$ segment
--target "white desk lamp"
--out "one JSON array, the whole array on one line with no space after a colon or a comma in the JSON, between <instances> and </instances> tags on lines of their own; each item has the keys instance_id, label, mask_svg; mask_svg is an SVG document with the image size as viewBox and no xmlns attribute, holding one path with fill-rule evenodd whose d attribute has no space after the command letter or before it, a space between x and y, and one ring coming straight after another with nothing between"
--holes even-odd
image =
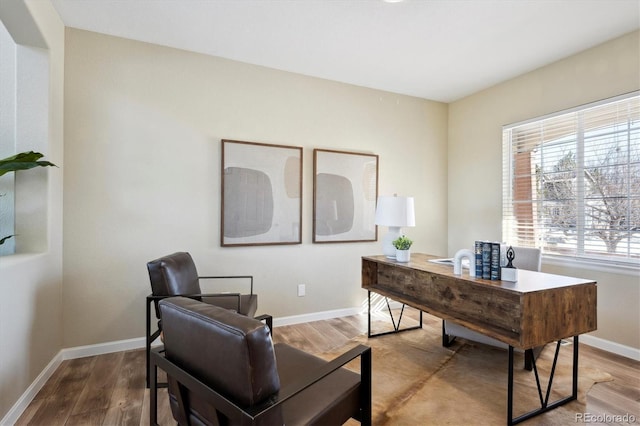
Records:
<instances>
[{"instance_id":1,"label":"white desk lamp","mask_svg":"<svg viewBox=\"0 0 640 426\"><path fill-rule=\"evenodd\" d=\"M415 227L414 197L401 197L395 196L382 196L378 197L376 210L375 221L376 225L388 226L388 231L382 239L383 249L383 254L389 258L395 259L396 252L392 242L400 236L402 227Z\"/></svg>"}]
</instances>

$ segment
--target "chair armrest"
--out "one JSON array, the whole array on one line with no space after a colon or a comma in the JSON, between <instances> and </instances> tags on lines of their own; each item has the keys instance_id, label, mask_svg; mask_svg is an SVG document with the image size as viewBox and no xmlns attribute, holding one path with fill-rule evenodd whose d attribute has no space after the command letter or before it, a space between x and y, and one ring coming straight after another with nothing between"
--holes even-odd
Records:
<instances>
[{"instance_id":1,"label":"chair armrest","mask_svg":"<svg viewBox=\"0 0 640 426\"><path fill-rule=\"evenodd\" d=\"M226 293L212 293L190 294L163 295L157 296L153 295L149 295L146 297L148 301L160 300L173 297L184 297L188 298L209 297L231 297L229 296L238 297L242 295L239 293Z\"/></svg>"},{"instance_id":2,"label":"chair armrest","mask_svg":"<svg viewBox=\"0 0 640 426\"><path fill-rule=\"evenodd\" d=\"M250 283L250 294L253 295L253 276L245 275L247 276L200 276L197 278L202 279L248 279Z\"/></svg>"},{"instance_id":3,"label":"chair armrest","mask_svg":"<svg viewBox=\"0 0 640 426\"><path fill-rule=\"evenodd\" d=\"M267 314L260 314L262 315L255 316L254 319L265 322L269 329L270 334L273 335L273 318L271 315Z\"/></svg>"},{"instance_id":4,"label":"chair armrest","mask_svg":"<svg viewBox=\"0 0 640 426\"><path fill-rule=\"evenodd\" d=\"M214 390L166 358L159 348L151 349L151 361L154 372L158 366L184 386L208 401L227 416L233 424L247 424L275 409L293 396L329 375L357 357L361 357L361 371L360 371L362 391L367 401L368 407L367 412L362 414L367 417L360 420L364 424L371 424L371 348L364 345L358 345L319 368L309 372L295 382L280 391L279 396L255 407L244 408L239 406ZM155 374L151 376L151 394L150 415L151 423L155 425L157 405L157 384Z\"/></svg>"},{"instance_id":5,"label":"chair armrest","mask_svg":"<svg viewBox=\"0 0 640 426\"><path fill-rule=\"evenodd\" d=\"M275 401L270 401L260 406L252 407L251 411L255 417L262 415L271 410L276 406L281 404L292 397L339 369L351 361L356 358L361 357L361 381L364 386L368 386L369 397L371 393L371 348L360 344L355 347L333 359L326 364L314 370L305 373L294 382L281 389Z\"/></svg>"}]
</instances>

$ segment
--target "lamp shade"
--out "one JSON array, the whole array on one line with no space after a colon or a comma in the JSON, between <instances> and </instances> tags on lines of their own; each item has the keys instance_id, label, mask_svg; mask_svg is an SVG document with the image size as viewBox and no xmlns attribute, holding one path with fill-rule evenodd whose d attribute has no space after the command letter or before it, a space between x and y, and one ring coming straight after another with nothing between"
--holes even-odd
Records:
<instances>
[{"instance_id":1,"label":"lamp shade","mask_svg":"<svg viewBox=\"0 0 640 426\"><path fill-rule=\"evenodd\" d=\"M382 196L377 198L377 205L376 209L375 222L378 225L393 227L415 227L414 197Z\"/></svg>"}]
</instances>

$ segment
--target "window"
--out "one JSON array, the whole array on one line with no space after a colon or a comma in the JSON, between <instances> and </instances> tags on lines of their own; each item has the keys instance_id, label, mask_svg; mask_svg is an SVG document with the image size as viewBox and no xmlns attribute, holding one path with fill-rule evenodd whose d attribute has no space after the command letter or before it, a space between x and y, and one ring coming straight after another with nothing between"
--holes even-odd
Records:
<instances>
[{"instance_id":1,"label":"window","mask_svg":"<svg viewBox=\"0 0 640 426\"><path fill-rule=\"evenodd\" d=\"M0 21L0 138L0 159L16 154L15 137L16 109L15 100L16 62L16 45L2 22ZM6 236L15 234L14 220L14 173L4 174L0 179L0 239ZM0 246L0 256L15 253L15 239L10 239Z\"/></svg>"},{"instance_id":2,"label":"window","mask_svg":"<svg viewBox=\"0 0 640 426\"><path fill-rule=\"evenodd\" d=\"M0 159L25 151L37 151L47 153L49 142L49 52L36 24L19 13L23 10L19 7L15 9L7 8L0 13ZM43 170L30 172L22 176L10 172L0 177L0 238L15 234L17 235L0 245L0 256L9 255L16 253L33 253L47 251L47 226L48 222L47 205L47 173ZM13 25L15 35L10 32L11 28L5 24L13 13L18 13L23 24L19 26Z\"/></svg>"},{"instance_id":3,"label":"window","mask_svg":"<svg viewBox=\"0 0 640 426\"><path fill-rule=\"evenodd\" d=\"M555 256L640 266L640 94L626 95L503 128L503 239L513 245L541 248L544 256Z\"/></svg>"}]
</instances>

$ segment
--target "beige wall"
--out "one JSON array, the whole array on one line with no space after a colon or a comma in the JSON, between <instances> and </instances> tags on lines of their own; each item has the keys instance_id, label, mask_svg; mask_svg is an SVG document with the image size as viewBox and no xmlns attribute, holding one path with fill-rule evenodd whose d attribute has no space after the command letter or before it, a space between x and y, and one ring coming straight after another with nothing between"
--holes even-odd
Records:
<instances>
[{"instance_id":1,"label":"beige wall","mask_svg":"<svg viewBox=\"0 0 640 426\"><path fill-rule=\"evenodd\" d=\"M476 239L501 239L501 186L502 150L501 132L502 126L508 124L640 89L640 32L634 32L465 98L449 105L448 178L449 207L448 249L450 254L463 247L470 247ZM637 271L625 273L594 271L585 266L559 266L543 263L543 270L559 274L581 276L598 280L598 330L594 336L634 348L640 348L640 278Z\"/></svg>"},{"instance_id":2,"label":"beige wall","mask_svg":"<svg viewBox=\"0 0 640 426\"><path fill-rule=\"evenodd\" d=\"M28 189L29 184L41 185L47 189L38 192L37 206L43 211L43 226L37 229L46 235L41 237L42 244L24 244L28 247L18 255L0 257L0 321L0 423L17 400L62 348L62 325L61 302L62 280L62 209L63 175L60 169L41 169L34 173L24 174L25 182L17 183ZM64 26L50 3L41 1L27 1L28 11L22 2L4 3L0 12L0 19L15 19L14 24L25 18L32 22L18 25L21 29L36 28L43 36L48 48L40 53L49 61L48 98L48 138L32 142L31 148L45 153L48 159L63 168L63 108L64 56ZM32 214L33 210L26 212L17 207L18 215ZM26 198L33 194L28 191L19 196ZM35 245L41 253L29 252ZM19 141L19 145L26 147L26 143ZM23 200L31 205L30 200Z\"/></svg>"},{"instance_id":3,"label":"beige wall","mask_svg":"<svg viewBox=\"0 0 640 426\"><path fill-rule=\"evenodd\" d=\"M192 252L200 274L253 274L260 299L259 312L268 312L278 317L360 306L367 294L360 289L360 256L381 252L380 243L312 244L312 148L325 148L379 154L379 194L415 195L418 226L406 232L416 240L415 250L444 254L446 250L446 207L447 105L440 103L323 80L79 30L67 29L65 90L64 347L68 347L144 336L144 298L150 291L145 262L180 249ZM224 138L304 147L303 180L303 245L236 248L219 248L220 142ZM297 284L306 283L306 297L296 297Z\"/></svg>"}]
</instances>

